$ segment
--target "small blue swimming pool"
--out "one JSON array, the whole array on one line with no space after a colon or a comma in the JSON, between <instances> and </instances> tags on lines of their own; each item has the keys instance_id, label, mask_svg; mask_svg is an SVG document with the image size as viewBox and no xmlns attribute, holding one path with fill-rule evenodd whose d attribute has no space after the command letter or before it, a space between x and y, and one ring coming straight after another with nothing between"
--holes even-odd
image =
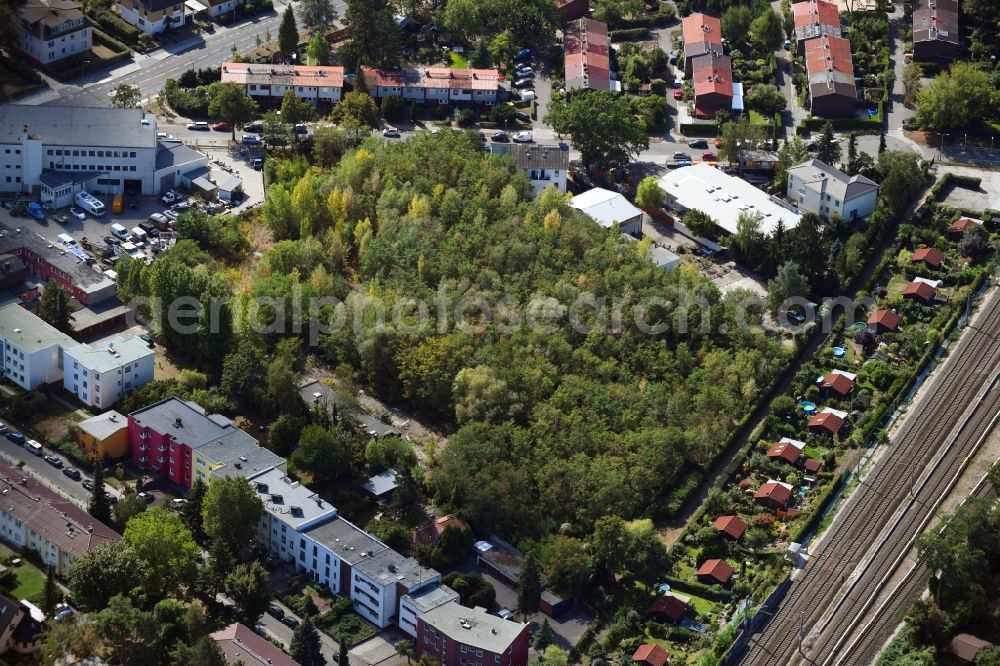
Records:
<instances>
[{"instance_id":1,"label":"small blue swimming pool","mask_svg":"<svg viewBox=\"0 0 1000 666\"><path fill-rule=\"evenodd\" d=\"M835 358L840 358L844 357L846 353L846 349L842 347L833 347L833 354Z\"/></svg>"},{"instance_id":2,"label":"small blue swimming pool","mask_svg":"<svg viewBox=\"0 0 1000 666\"><path fill-rule=\"evenodd\" d=\"M811 414L816 412L817 408L816 403L809 401L803 401L798 402L799 407L801 407L806 414Z\"/></svg>"}]
</instances>

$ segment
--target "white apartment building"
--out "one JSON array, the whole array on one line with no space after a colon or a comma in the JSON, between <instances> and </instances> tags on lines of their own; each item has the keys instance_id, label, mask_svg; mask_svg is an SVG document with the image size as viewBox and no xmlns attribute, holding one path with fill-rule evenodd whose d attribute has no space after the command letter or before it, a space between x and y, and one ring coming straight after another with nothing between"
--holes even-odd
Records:
<instances>
[{"instance_id":1,"label":"white apartment building","mask_svg":"<svg viewBox=\"0 0 1000 666\"><path fill-rule=\"evenodd\" d=\"M500 79L498 70L478 69L455 69L443 67L408 67L392 70L385 70L362 66L361 74L373 97L378 99L392 95L398 96L406 102L411 102L444 105L465 103L490 106L496 104Z\"/></svg>"},{"instance_id":2,"label":"white apartment building","mask_svg":"<svg viewBox=\"0 0 1000 666\"><path fill-rule=\"evenodd\" d=\"M238 83L243 86L247 95L255 99L280 101L286 92L292 92L315 105L320 103L331 104L341 101L344 81L344 68L331 66L276 65L269 64L225 62L222 66L221 81Z\"/></svg>"},{"instance_id":3,"label":"white apartment building","mask_svg":"<svg viewBox=\"0 0 1000 666\"><path fill-rule=\"evenodd\" d=\"M28 0L17 8L16 26L19 37L19 49L32 59L43 65L90 52L92 44L91 28L79 4L72 0Z\"/></svg>"},{"instance_id":4,"label":"white apartment building","mask_svg":"<svg viewBox=\"0 0 1000 666\"><path fill-rule=\"evenodd\" d=\"M417 620L433 609L448 603L459 603L459 594L452 589L442 584L430 584L423 587L411 594L404 595L400 601L398 626L415 639L417 635Z\"/></svg>"},{"instance_id":5,"label":"white apartment building","mask_svg":"<svg viewBox=\"0 0 1000 666\"><path fill-rule=\"evenodd\" d=\"M857 220L864 219L874 211L877 203L879 188L878 184L861 175L849 176L841 171L818 160L812 159L804 163L788 169L787 197L799 208L827 218L836 213L846 220Z\"/></svg>"},{"instance_id":6,"label":"white apartment building","mask_svg":"<svg viewBox=\"0 0 1000 666\"><path fill-rule=\"evenodd\" d=\"M208 157L176 142L158 142L156 116L139 109L119 109L100 107L35 106L11 104L0 107L0 192L15 192L38 196L44 205L54 208L72 205L74 195L80 191L109 195L123 193L150 195L158 194L161 188L171 188L177 176L208 165Z\"/></svg>"},{"instance_id":7,"label":"white apartment building","mask_svg":"<svg viewBox=\"0 0 1000 666\"><path fill-rule=\"evenodd\" d=\"M264 505L265 511L258 524L258 540L275 556L287 561L296 559L301 533L314 526L338 518L337 510L313 491L296 481L290 480L282 470L274 469L253 478L252 483ZM324 557L317 559L316 566L308 568L314 581L323 582L331 589L339 589L339 566L328 572L325 566L333 564L332 557L329 564ZM325 581L336 581L337 585L332 585Z\"/></svg>"},{"instance_id":8,"label":"white apartment building","mask_svg":"<svg viewBox=\"0 0 1000 666\"><path fill-rule=\"evenodd\" d=\"M192 13L204 10L206 6L196 0L123 0L119 0L118 5L119 13L124 20L149 34L157 34L163 31L184 26L186 19L185 8L190 5Z\"/></svg>"},{"instance_id":9,"label":"white apartment building","mask_svg":"<svg viewBox=\"0 0 1000 666\"><path fill-rule=\"evenodd\" d=\"M41 385L60 381L63 376L63 349L77 345L75 341L16 303L0 308L0 342L2 349L0 356L0 372L10 381L27 390L32 390Z\"/></svg>"},{"instance_id":10,"label":"white apartment building","mask_svg":"<svg viewBox=\"0 0 1000 666\"><path fill-rule=\"evenodd\" d=\"M426 587L440 582L441 576L437 571L423 567L413 558L405 557L386 546L383 550L367 555L352 565L351 596L356 611L363 617L382 628L398 622L400 601L405 595L414 593Z\"/></svg>"},{"instance_id":11,"label":"white apartment building","mask_svg":"<svg viewBox=\"0 0 1000 666\"><path fill-rule=\"evenodd\" d=\"M554 186L562 193L566 193L569 164L569 146L563 143L556 145L527 144L517 143L508 144L500 143L491 143L490 148L492 154L506 154L512 156L519 170L526 174L532 185L535 197L547 187Z\"/></svg>"},{"instance_id":12,"label":"white apartment building","mask_svg":"<svg viewBox=\"0 0 1000 666\"><path fill-rule=\"evenodd\" d=\"M115 403L124 395L153 380L154 368L154 352L145 341L136 336L123 337L116 335L93 344L79 344L63 350L64 388L89 406L105 409Z\"/></svg>"}]
</instances>

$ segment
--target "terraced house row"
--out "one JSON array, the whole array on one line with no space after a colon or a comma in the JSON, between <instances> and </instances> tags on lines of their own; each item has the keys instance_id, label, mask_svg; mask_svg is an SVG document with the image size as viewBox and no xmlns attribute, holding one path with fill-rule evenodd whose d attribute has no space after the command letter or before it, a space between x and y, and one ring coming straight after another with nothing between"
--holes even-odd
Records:
<instances>
[{"instance_id":1,"label":"terraced house row","mask_svg":"<svg viewBox=\"0 0 1000 666\"><path fill-rule=\"evenodd\" d=\"M809 104L812 115L826 117L852 117L858 106L858 96L850 41L843 36L838 9L835 4L821 0L808 0L793 5L797 52L805 57Z\"/></svg>"}]
</instances>

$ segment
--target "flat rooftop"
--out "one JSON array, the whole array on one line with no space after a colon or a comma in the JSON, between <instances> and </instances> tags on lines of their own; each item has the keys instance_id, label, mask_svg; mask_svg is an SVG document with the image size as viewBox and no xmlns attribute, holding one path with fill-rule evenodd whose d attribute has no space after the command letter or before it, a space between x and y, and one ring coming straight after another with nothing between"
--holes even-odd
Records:
<instances>
[{"instance_id":1,"label":"flat rooftop","mask_svg":"<svg viewBox=\"0 0 1000 666\"><path fill-rule=\"evenodd\" d=\"M417 591L404 596L404 599L424 613L446 603L453 602L457 602L459 598L459 594L447 586L442 584L426 586Z\"/></svg>"},{"instance_id":2,"label":"flat rooftop","mask_svg":"<svg viewBox=\"0 0 1000 666\"><path fill-rule=\"evenodd\" d=\"M115 283L98 269L73 255L55 241L50 241L39 235L34 233L0 224L0 254L13 254L24 260L26 253L30 253L36 259L47 263L69 279L79 289L88 295L106 291L108 299L116 294ZM4 108L0 106L0 118ZM34 108L50 108L48 107L30 107Z\"/></svg>"},{"instance_id":3,"label":"flat rooftop","mask_svg":"<svg viewBox=\"0 0 1000 666\"><path fill-rule=\"evenodd\" d=\"M401 585L406 589L412 589L417 588L426 583L440 578L440 574L435 570L423 567L413 558L406 557L391 549L387 548L366 559L354 565L354 569L362 573L383 585L387 585L393 583Z\"/></svg>"},{"instance_id":4,"label":"flat rooftop","mask_svg":"<svg viewBox=\"0 0 1000 666\"><path fill-rule=\"evenodd\" d=\"M453 602L444 604L425 613L422 618L425 623L431 625L450 639L463 644L472 646L498 654L503 654L519 635L527 629L525 624L510 621L491 614L481 607L468 608Z\"/></svg>"},{"instance_id":5,"label":"flat rooftop","mask_svg":"<svg viewBox=\"0 0 1000 666\"><path fill-rule=\"evenodd\" d=\"M380 551L388 549L386 545L345 519L338 516L333 520L310 528L304 533L312 539L328 548L340 558L353 566L362 560L373 556Z\"/></svg>"},{"instance_id":6,"label":"flat rooftop","mask_svg":"<svg viewBox=\"0 0 1000 666\"><path fill-rule=\"evenodd\" d=\"M264 504L265 510L296 529L303 525L325 517L334 518L338 515L336 508L307 487L296 481L292 481L284 472L278 469L273 469L254 477L251 483Z\"/></svg>"},{"instance_id":7,"label":"flat rooftop","mask_svg":"<svg viewBox=\"0 0 1000 666\"><path fill-rule=\"evenodd\" d=\"M154 355L154 351L150 348L148 343L137 336L128 336L114 335L91 344L78 344L66 350L73 358L87 368L99 373L103 373Z\"/></svg>"},{"instance_id":8,"label":"flat rooftop","mask_svg":"<svg viewBox=\"0 0 1000 666\"><path fill-rule=\"evenodd\" d=\"M0 307L0 337L6 340L17 347L26 354L32 354L58 344L63 349L77 345L76 341L67 335L59 331L33 313L15 303Z\"/></svg>"},{"instance_id":9,"label":"flat rooftop","mask_svg":"<svg viewBox=\"0 0 1000 666\"><path fill-rule=\"evenodd\" d=\"M83 107L6 104L0 108L0 143L8 144L19 143L25 126L29 136L40 140L46 145L101 146L154 149L156 144L156 117L139 109L118 109L106 107Z\"/></svg>"},{"instance_id":10,"label":"flat rooftop","mask_svg":"<svg viewBox=\"0 0 1000 666\"><path fill-rule=\"evenodd\" d=\"M213 467L211 473L212 477L239 476L250 479L267 471L286 466L286 460L264 447L253 437L241 429L234 428L215 439L198 447L197 454L219 467Z\"/></svg>"}]
</instances>

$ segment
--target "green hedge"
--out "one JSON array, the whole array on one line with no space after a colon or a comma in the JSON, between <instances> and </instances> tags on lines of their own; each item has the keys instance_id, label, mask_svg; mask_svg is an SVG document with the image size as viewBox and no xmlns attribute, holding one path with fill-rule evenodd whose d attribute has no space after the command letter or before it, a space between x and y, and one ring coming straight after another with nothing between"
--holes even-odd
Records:
<instances>
[{"instance_id":1,"label":"green hedge","mask_svg":"<svg viewBox=\"0 0 1000 666\"><path fill-rule=\"evenodd\" d=\"M642 27L630 28L616 30L612 30L608 32L609 39L616 41L637 41L645 39L649 34L648 28Z\"/></svg>"},{"instance_id":2,"label":"green hedge","mask_svg":"<svg viewBox=\"0 0 1000 666\"><path fill-rule=\"evenodd\" d=\"M143 32L126 22L116 15L106 10L101 10L90 13L87 17L97 24L104 33L133 46L137 46L140 38Z\"/></svg>"},{"instance_id":3,"label":"green hedge","mask_svg":"<svg viewBox=\"0 0 1000 666\"><path fill-rule=\"evenodd\" d=\"M129 47L125 44L102 31L95 26L92 26L92 41L97 44L104 46L115 52L116 55L128 55L130 51ZM102 64L106 64L110 61L106 60Z\"/></svg>"},{"instance_id":4,"label":"green hedge","mask_svg":"<svg viewBox=\"0 0 1000 666\"><path fill-rule=\"evenodd\" d=\"M946 171L938 180L930 190L931 196L935 201L939 201L942 190L952 184L972 189L979 189L981 185L981 179L971 176L967 176L957 175Z\"/></svg>"},{"instance_id":5,"label":"green hedge","mask_svg":"<svg viewBox=\"0 0 1000 666\"><path fill-rule=\"evenodd\" d=\"M732 592L728 590L714 586L710 586L697 582L666 576L665 579L672 589L682 593L688 593L703 598L714 601L727 602L731 600L733 596Z\"/></svg>"},{"instance_id":6,"label":"green hedge","mask_svg":"<svg viewBox=\"0 0 1000 666\"><path fill-rule=\"evenodd\" d=\"M801 525L792 538L793 542L801 543L805 537L816 529L820 522L824 513L829 506L838 491L849 477L845 469L845 473L840 474L837 478L822 495L808 519Z\"/></svg>"},{"instance_id":7,"label":"green hedge","mask_svg":"<svg viewBox=\"0 0 1000 666\"><path fill-rule=\"evenodd\" d=\"M714 137L718 135L718 127L713 123L707 123L703 124L699 123L682 123L679 127L682 134L686 136L701 137Z\"/></svg>"},{"instance_id":8,"label":"green hedge","mask_svg":"<svg viewBox=\"0 0 1000 666\"><path fill-rule=\"evenodd\" d=\"M812 131L821 129L828 121L835 130L855 130L868 131L874 133L880 133L883 125L882 121L877 119L872 119L866 120L854 118L835 118L831 119L821 118L809 118L800 122L795 131L800 137Z\"/></svg>"}]
</instances>

